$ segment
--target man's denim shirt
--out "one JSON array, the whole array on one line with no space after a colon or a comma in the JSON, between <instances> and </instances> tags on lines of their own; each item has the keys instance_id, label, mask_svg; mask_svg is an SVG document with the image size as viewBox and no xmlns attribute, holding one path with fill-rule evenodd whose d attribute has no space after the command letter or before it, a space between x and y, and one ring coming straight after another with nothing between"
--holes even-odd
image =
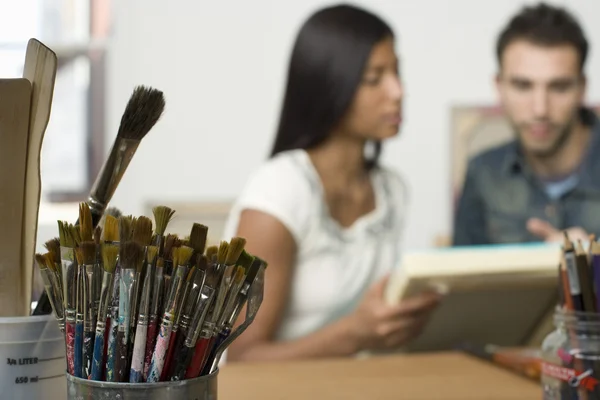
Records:
<instances>
[{"instance_id":1,"label":"man's denim shirt","mask_svg":"<svg viewBox=\"0 0 600 400\"><path fill-rule=\"evenodd\" d=\"M517 141L488 151L474 158L469 163L463 189L454 223L454 245L465 245L530 242L542 240L527 232L526 223L529 218L535 217L548 221L558 229L580 226L588 232L600 237L600 121L590 110L582 109L583 121L591 126L591 135L589 148L578 172L578 181L574 188L554 200L548 196L543 185L532 172L520 154Z\"/></svg>"}]
</instances>

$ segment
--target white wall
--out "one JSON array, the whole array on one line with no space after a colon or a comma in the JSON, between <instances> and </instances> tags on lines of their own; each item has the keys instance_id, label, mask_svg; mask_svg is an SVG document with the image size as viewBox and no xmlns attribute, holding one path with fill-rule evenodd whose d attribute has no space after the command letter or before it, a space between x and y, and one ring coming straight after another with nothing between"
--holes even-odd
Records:
<instances>
[{"instance_id":1,"label":"white wall","mask_svg":"<svg viewBox=\"0 0 600 400\"><path fill-rule=\"evenodd\" d=\"M141 213L146 201L229 199L235 197L251 171L263 161L271 144L280 106L286 67L293 40L300 25L312 11L331 2L320 0L249 0L226 1L186 0L130 0L114 3L115 19L109 64L108 126L113 130L105 142L110 147L126 102L135 84L150 85L165 91L167 105L164 117L143 142L113 200L113 204L128 213ZM494 44L497 33L506 20L524 2L515 0L374 0L355 2L381 14L392 24L399 37L399 48L406 85L405 122L401 136L386 147L384 160L408 177L412 195L406 243L408 247L429 246L436 234L450 232L449 107L454 104L496 101L491 80L495 71ZM600 3L588 0L565 0L558 2L570 6L581 18L590 40L595 44L588 67L588 71L598 71L600 61L594 50L600 46L600 26L594 23L600 10ZM589 99L600 100L600 82L590 79Z\"/></svg>"}]
</instances>

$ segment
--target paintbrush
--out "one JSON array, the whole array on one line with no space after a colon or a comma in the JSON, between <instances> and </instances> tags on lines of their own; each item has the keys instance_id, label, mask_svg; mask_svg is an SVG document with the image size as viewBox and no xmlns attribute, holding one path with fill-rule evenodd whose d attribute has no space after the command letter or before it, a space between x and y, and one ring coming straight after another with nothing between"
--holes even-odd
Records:
<instances>
[{"instance_id":1,"label":"paintbrush","mask_svg":"<svg viewBox=\"0 0 600 400\"><path fill-rule=\"evenodd\" d=\"M591 263L592 269L592 275L594 283L597 305L597 310L600 310L600 243L593 241L590 246L591 247L592 259Z\"/></svg>"},{"instance_id":2,"label":"paintbrush","mask_svg":"<svg viewBox=\"0 0 600 400\"><path fill-rule=\"evenodd\" d=\"M145 268L142 268L136 271L135 278L132 290L132 298L130 318L129 351L130 352L128 360L131 360L132 353L135 340L137 320L138 310L141 293L141 286L143 282L145 272ZM140 216L136 221L133 230L133 241L139 244L145 253L147 246L151 245L152 233L152 221L148 218L144 216ZM144 261L146 257L144 253Z\"/></svg>"},{"instance_id":3,"label":"paintbrush","mask_svg":"<svg viewBox=\"0 0 600 400\"><path fill-rule=\"evenodd\" d=\"M207 255L209 249L215 262L211 262L207 275L207 280L215 291L214 298L211 303L211 305L200 329L199 337L197 338L192 358L188 365L186 373L186 377L193 375L198 376L201 372L208 354L214 332L214 325L212 321L216 313L215 309L220 308L217 304L219 295L219 290L225 269L225 263L229 248L229 243L225 241L221 241L219 246L215 254L211 253L215 251L214 247L207 248Z\"/></svg>"},{"instance_id":4,"label":"paintbrush","mask_svg":"<svg viewBox=\"0 0 600 400\"><path fill-rule=\"evenodd\" d=\"M220 247L217 255L218 259L218 268L219 282L216 289L216 296L212 310L209 311L209 315L204 322L203 332L196 349L196 353L192 362L193 367L200 366L198 373L199 375L207 364L209 356L212 350L219 332L217 330L217 322L221 314L224 303L227 293L227 289L237 261L242 253L246 242L245 238L234 237L228 245L226 254ZM202 357L202 361L198 360Z\"/></svg>"},{"instance_id":5,"label":"paintbrush","mask_svg":"<svg viewBox=\"0 0 600 400\"><path fill-rule=\"evenodd\" d=\"M583 310L587 312L596 312L596 303L594 297L593 281L588 263L588 257L583 248L581 240L578 240L576 250L576 261L577 273L579 280L583 304Z\"/></svg>"},{"instance_id":6,"label":"paintbrush","mask_svg":"<svg viewBox=\"0 0 600 400\"><path fill-rule=\"evenodd\" d=\"M152 210L155 222L155 231L154 236L152 240L152 244L158 248L158 254L162 255L163 251L164 241L164 234L169 223L173 216L175 211L170 208L166 206L155 206Z\"/></svg>"},{"instance_id":7,"label":"paintbrush","mask_svg":"<svg viewBox=\"0 0 600 400\"><path fill-rule=\"evenodd\" d=\"M190 259L193 253L193 249L186 246L182 246L173 250L174 265L178 265L173 275L173 279L160 327L160 332L157 339L155 348L150 365L147 382L157 382L161 377L170 340L175 314L178 307L178 302L180 299L183 284L189 271L189 265Z\"/></svg>"},{"instance_id":8,"label":"paintbrush","mask_svg":"<svg viewBox=\"0 0 600 400\"><path fill-rule=\"evenodd\" d=\"M119 247L114 244L103 244L102 251L104 272L103 273L102 284L96 329L96 334L94 344L94 350L91 375L90 379L99 381L103 379L103 375L105 363L105 346L106 316L108 311L108 307L111 300L111 291L113 284L113 278L119 252Z\"/></svg>"},{"instance_id":9,"label":"paintbrush","mask_svg":"<svg viewBox=\"0 0 600 400\"><path fill-rule=\"evenodd\" d=\"M151 292L154 272L152 268L155 261L158 250L157 246L148 246L146 256L147 270L142 287L142 292L139 310L139 315L137 319L137 326L133 348L129 379L131 383L141 382L143 377L145 353L147 338L147 332L149 316L150 300L150 294Z\"/></svg>"},{"instance_id":10,"label":"paintbrush","mask_svg":"<svg viewBox=\"0 0 600 400\"><path fill-rule=\"evenodd\" d=\"M204 350L200 343L206 333L205 323L211 311L214 307L214 302L216 298L220 278L219 265L216 263L209 263L206 268L204 282L200 291L200 295L192 312L192 318L188 328L183 346L179 353L175 367L170 380L181 380L186 379L200 369L200 363L203 357L196 357L194 356ZM204 344L208 344L207 340Z\"/></svg>"},{"instance_id":11,"label":"paintbrush","mask_svg":"<svg viewBox=\"0 0 600 400\"><path fill-rule=\"evenodd\" d=\"M206 269L208 265L207 259L204 255L200 255L197 260L196 273L193 278L193 282L190 286L189 293L186 300L179 319L178 335L173 348L174 359L171 360L171 367L168 373L168 377L172 379L176 375L178 360L181 360L181 353L183 349L185 340L190 333L190 325L194 316L195 309L196 309L204 282L206 277ZM184 375L186 366L180 373Z\"/></svg>"},{"instance_id":12,"label":"paintbrush","mask_svg":"<svg viewBox=\"0 0 600 400\"><path fill-rule=\"evenodd\" d=\"M102 231L101 242L106 244L107 243L114 243L119 242L119 217L115 217L108 215L106 217L104 226Z\"/></svg>"},{"instance_id":13,"label":"paintbrush","mask_svg":"<svg viewBox=\"0 0 600 400\"><path fill-rule=\"evenodd\" d=\"M163 253L164 263L163 286L164 284L163 298L160 299L161 302L160 307L160 315L162 316L166 310L167 302L171 287L172 276L174 272L174 269L177 265L176 257L177 249L183 245L183 241L175 234L169 234L166 238Z\"/></svg>"},{"instance_id":14,"label":"paintbrush","mask_svg":"<svg viewBox=\"0 0 600 400\"><path fill-rule=\"evenodd\" d=\"M587 262L590 269L591 271L592 261L592 255L593 257L592 250L592 244L595 242L596 238L595 234L590 234L589 237L589 244L587 254Z\"/></svg>"},{"instance_id":15,"label":"paintbrush","mask_svg":"<svg viewBox=\"0 0 600 400\"><path fill-rule=\"evenodd\" d=\"M215 295L214 287L216 282L210 282L209 276L216 277L216 274L207 272L207 277L208 281L202 286L200 295L195 305L193 315L188 332L186 335L183 347L178 351L178 355L171 378L172 381L179 381L187 378L187 372L191 363L202 328L203 322L207 315Z\"/></svg>"},{"instance_id":16,"label":"paintbrush","mask_svg":"<svg viewBox=\"0 0 600 400\"><path fill-rule=\"evenodd\" d=\"M63 291L62 288L61 263L60 254L60 238L56 237L45 242L44 247L46 248L48 257L50 261L54 262L55 265L53 269L53 273L55 274L57 283L57 296L62 300Z\"/></svg>"},{"instance_id":17,"label":"paintbrush","mask_svg":"<svg viewBox=\"0 0 600 400\"><path fill-rule=\"evenodd\" d=\"M583 312L584 308L580 281L579 279L574 246L569 239L565 230L564 235L564 241L563 248L566 266L566 268L569 286L569 291L572 301L574 310Z\"/></svg>"},{"instance_id":18,"label":"paintbrush","mask_svg":"<svg viewBox=\"0 0 600 400\"><path fill-rule=\"evenodd\" d=\"M109 362L108 357L109 352L114 355L114 335L116 335L116 327L117 321L112 318L113 315L117 316L118 304L118 292L119 288L118 284L119 274L118 262L112 270L112 278L108 289L107 302L108 304L105 313L100 315L105 319L104 338L104 344L102 374L100 380L104 380L107 372ZM119 220L122 215L118 216L114 214L105 214L104 218L104 222L101 239L102 246L111 245L115 245L117 249L117 254L114 259L118 261L118 246L120 242L119 231ZM116 291L117 298L114 297ZM112 209L107 209L107 212Z\"/></svg>"},{"instance_id":19,"label":"paintbrush","mask_svg":"<svg viewBox=\"0 0 600 400\"><path fill-rule=\"evenodd\" d=\"M128 353L130 326L133 299L135 294L133 290L137 273L142 269L144 261L144 251L142 246L135 241L121 242L119 257L121 267L119 301L119 315L118 328L116 340L117 344L115 359L115 372L116 376L115 381L119 382L123 382L127 380Z\"/></svg>"},{"instance_id":20,"label":"paintbrush","mask_svg":"<svg viewBox=\"0 0 600 400\"><path fill-rule=\"evenodd\" d=\"M255 258L246 252L244 250L236 263L238 266L233 275L231 281L226 289L227 294L224 303L223 310L219 316L215 327L216 335L203 370L201 375L209 374L216 356L217 349L230 333L230 326L228 330L227 322L231 319L234 312L240 291L246 282L246 276L250 280L247 282L248 290L254 280L260 266L260 261L257 261L253 271L252 268Z\"/></svg>"},{"instance_id":21,"label":"paintbrush","mask_svg":"<svg viewBox=\"0 0 600 400\"><path fill-rule=\"evenodd\" d=\"M93 275L97 274L96 251L96 244L93 240L93 231L91 213L89 208L86 203L80 203L79 208L79 235L82 242L77 252L79 265L79 270L82 275L79 281L84 286L77 289L82 293L79 297L82 304L84 320L82 344L82 377L88 377L91 373L91 365L93 354L94 329L96 322L96 316L97 278Z\"/></svg>"},{"instance_id":22,"label":"paintbrush","mask_svg":"<svg viewBox=\"0 0 600 400\"><path fill-rule=\"evenodd\" d=\"M217 348L210 373L214 373L218 366L221 357L223 353L231 343L237 339L253 322L259 309L263 299L264 283L264 272L268 265L266 262L258 257L255 257L255 261L260 263L254 279L247 289L241 288L239 300L236 305L236 308L230 320L236 322L242 309L246 310L245 318L221 343ZM252 273L250 271L248 275Z\"/></svg>"},{"instance_id":23,"label":"paintbrush","mask_svg":"<svg viewBox=\"0 0 600 400\"><path fill-rule=\"evenodd\" d=\"M54 272L53 271L56 267L51 255L49 253L45 254L35 254L35 259L39 269L43 280L45 291L55 317L58 323L61 332L65 333L64 309L62 300L59 296L60 291L58 289L58 281Z\"/></svg>"},{"instance_id":24,"label":"paintbrush","mask_svg":"<svg viewBox=\"0 0 600 400\"><path fill-rule=\"evenodd\" d=\"M173 250L180 247L182 243L176 234L169 234L166 238L164 244L163 250L164 268L164 292L166 297L170 291L171 277L173 271L174 264L173 255ZM161 308L161 314L164 313L164 308L165 304Z\"/></svg>"},{"instance_id":25,"label":"paintbrush","mask_svg":"<svg viewBox=\"0 0 600 400\"><path fill-rule=\"evenodd\" d=\"M68 223L62 221L58 221L60 248L62 285L63 293L63 305L65 312L65 333L67 364L67 370L69 374L74 375L75 337L76 303L76 286L77 268L74 251L75 242L71 234L71 230Z\"/></svg>"},{"instance_id":26,"label":"paintbrush","mask_svg":"<svg viewBox=\"0 0 600 400\"><path fill-rule=\"evenodd\" d=\"M484 360L535 381L539 381L541 373L542 358L539 349L501 347L493 344L482 345L467 342L459 345L457 349L477 358Z\"/></svg>"},{"instance_id":27,"label":"paintbrush","mask_svg":"<svg viewBox=\"0 0 600 400\"><path fill-rule=\"evenodd\" d=\"M106 218L109 216L114 217L112 218L117 219L123 215L121 211L118 208L114 207L108 207L104 212L97 226L101 227L104 231L106 223Z\"/></svg>"},{"instance_id":28,"label":"paintbrush","mask_svg":"<svg viewBox=\"0 0 600 400\"><path fill-rule=\"evenodd\" d=\"M182 313L182 309L187 299L187 296L194 279L195 269L194 267L190 272L184 284L183 293L177 311L176 310L168 351L163 369L163 373L161 377L161 382L169 379L171 371L171 362L176 346L176 342L178 338L179 321ZM208 227L198 223L194 223L187 241L189 247L193 248L194 252L192 257L197 260L197 256L204 254L208 231Z\"/></svg>"},{"instance_id":29,"label":"paintbrush","mask_svg":"<svg viewBox=\"0 0 600 400\"><path fill-rule=\"evenodd\" d=\"M149 319L147 333L145 354L144 361L143 380L146 381L150 367L151 361L155 346L157 335L159 318L159 314L161 302L160 300L163 296L164 286L163 276L164 266L164 259L160 256L157 260L153 284L152 285L152 295L150 304Z\"/></svg>"},{"instance_id":30,"label":"paintbrush","mask_svg":"<svg viewBox=\"0 0 600 400\"><path fill-rule=\"evenodd\" d=\"M570 240L566 231L564 233L563 255L567 272L566 276L568 283L567 294L571 299L569 305L571 310L577 312L581 312L585 311L584 298L582 291L582 282L579 275L579 270L583 267L582 262L585 258L585 255L582 260L581 253L577 256L574 246ZM589 362L575 357L575 368L582 370L587 367L594 367ZM569 335L574 346L578 346L578 341L576 333L570 328ZM586 400L588 396L584 393L578 392L582 395L582 400Z\"/></svg>"},{"instance_id":31,"label":"paintbrush","mask_svg":"<svg viewBox=\"0 0 600 400\"><path fill-rule=\"evenodd\" d=\"M110 291L111 302L110 304L108 320L108 332L105 336L106 344L106 355L105 380L109 382L118 382L117 377L116 368L117 340L118 330L120 286L121 268L119 259L116 266L113 279L113 285Z\"/></svg>"},{"instance_id":32,"label":"paintbrush","mask_svg":"<svg viewBox=\"0 0 600 400\"><path fill-rule=\"evenodd\" d=\"M108 157L103 165L97 178L92 187L88 201L93 216L93 226L97 225L130 163L141 141L152 128L160 118L164 110L165 102L163 93L155 89L137 85L127 104L119 126L117 136Z\"/></svg>"},{"instance_id":33,"label":"paintbrush","mask_svg":"<svg viewBox=\"0 0 600 400\"><path fill-rule=\"evenodd\" d=\"M42 291L35 308L32 313L32 315L49 315L53 310L51 306L50 300L46 292L47 291ZM55 260L56 264L60 264L60 243L57 237L46 242L45 246L52 260ZM56 295L54 300L62 299L62 293L60 271L60 267L52 269L52 272L57 275L57 280L58 286L54 287L54 290L59 292L57 297Z\"/></svg>"},{"instance_id":34,"label":"paintbrush","mask_svg":"<svg viewBox=\"0 0 600 400\"><path fill-rule=\"evenodd\" d=\"M208 232L208 227L204 225L198 223L194 223L191 228L189 240L189 246L194 249L193 259L197 260L197 257L204 254L205 250Z\"/></svg>"},{"instance_id":35,"label":"paintbrush","mask_svg":"<svg viewBox=\"0 0 600 400\"><path fill-rule=\"evenodd\" d=\"M101 290L103 270L102 261L101 242L102 244L102 228L98 225L94 230L93 238L95 246L95 260L94 264L93 285L95 289L94 294L94 301L93 306L96 317L97 315L99 304L99 298Z\"/></svg>"},{"instance_id":36,"label":"paintbrush","mask_svg":"<svg viewBox=\"0 0 600 400\"><path fill-rule=\"evenodd\" d=\"M214 246L209 246L206 250L206 256L208 260L209 264L216 263L217 263L217 255L219 250L219 246L218 246L212 245ZM225 249L225 254L226 252L226 247ZM223 244L223 243L224 242L220 243Z\"/></svg>"},{"instance_id":37,"label":"paintbrush","mask_svg":"<svg viewBox=\"0 0 600 400\"><path fill-rule=\"evenodd\" d=\"M173 320L173 326L168 347L167 354L166 354L160 381L165 381L169 380L172 369L172 360L174 356L177 357L177 353L175 352L177 339L179 336L179 323L181 316L182 309L187 301L187 297L197 271L196 267L194 266L189 270L181 291L181 296L178 302L177 308Z\"/></svg>"},{"instance_id":38,"label":"paintbrush","mask_svg":"<svg viewBox=\"0 0 600 400\"><path fill-rule=\"evenodd\" d=\"M91 375L91 371L93 355L94 330L96 325L96 316L97 312L96 305L96 291L95 282L96 278L94 276L96 264L96 246L94 242L88 241L82 242L78 251L80 252L83 264L79 267L83 273L82 282L85 286L81 289L83 293L81 297L84 309L83 354L83 371L82 376L86 378Z\"/></svg>"},{"instance_id":39,"label":"paintbrush","mask_svg":"<svg viewBox=\"0 0 600 400\"><path fill-rule=\"evenodd\" d=\"M75 250L76 259L78 264L77 268L76 283L76 312L75 329L74 352L74 377L83 378L83 344L86 304L87 281L86 277L85 268L83 261L83 253L81 248L77 247Z\"/></svg>"},{"instance_id":40,"label":"paintbrush","mask_svg":"<svg viewBox=\"0 0 600 400\"><path fill-rule=\"evenodd\" d=\"M227 305L223 314L217 325L219 331L217 339L210 356L202 373L207 374L213 372L217 367L219 360L219 350L231 334L234 325L247 302L250 294L250 290L260 270L266 268L267 264L258 257L254 257L244 252L239 263L246 265L250 262L250 266L246 270L247 272L239 286L233 289Z\"/></svg>"}]
</instances>

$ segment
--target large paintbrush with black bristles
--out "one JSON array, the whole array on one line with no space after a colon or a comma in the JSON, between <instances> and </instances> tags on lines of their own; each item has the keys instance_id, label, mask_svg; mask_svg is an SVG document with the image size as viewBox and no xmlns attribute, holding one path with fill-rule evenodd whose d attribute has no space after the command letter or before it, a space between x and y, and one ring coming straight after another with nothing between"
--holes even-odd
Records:
<instances>
[{"instance_id":1,"label":"large paintbrush with black bristles","mask_svg":"<svg viewBox=\"0 0 600 400\"><path fill-rule=\"evenodd\" d=\"M93 228L97 227L108 205L135 153L141 141L161 117L165 107L164 93L159 90L142 86L136 86L127 104L121 120L117 136L108 157L103 165L90 193L87 203L91 210ZM45 290L41 295L33 315L49 314L52 312ZM79 226L79 218L75 224Z\"/></svg>"},{"instance_id":2,"label":"large paintbrush with black bristles","mask_svg":"<svg viewBox=\"0 0 600 400\"><path fill-rule=\"evenodd\" d=\"M121 120L117 136L109 155L92 187L89 198L87 202L91 210L93 227L97 226L103 214L119 184L139 145L142 140L160 118L164 110L165 102L163 92L155 89L142 86L137 86L129 100Z\"/></svg>"}]
</instances>

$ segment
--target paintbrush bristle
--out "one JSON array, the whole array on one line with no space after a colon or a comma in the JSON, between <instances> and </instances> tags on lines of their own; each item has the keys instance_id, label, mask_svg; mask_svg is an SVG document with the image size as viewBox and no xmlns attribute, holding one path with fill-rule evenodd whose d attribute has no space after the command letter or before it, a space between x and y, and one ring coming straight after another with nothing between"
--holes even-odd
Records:
<instances>
[{"instance_id":1,"label":"paintbrush bristle","mask_svg":"<svg viewBox=\"0 0 600 400\"><path fill-rule=\"evenodd\" d=\"M47 268L51 270L56 273L58 272L58 264L53 261L48 253L46 253L45 258Z\"/></svg>"},{"instance_id":2,"label":"paintbrush bristle","mask_svg":"<svg viewBox=\"0 0 600 400\"><path fill-rule=\"evenodd\" d=\"M47 249L49 256L53 262L58 263L60 263L60 239L58 238L54 238L45 242L44 247Z\"/></svg>"},{"instance_id":3,"label":"paintbrush bristle","mask_svg":"<svg viewBox=\"0 0 600 400\"><path fill-rule=\"evenodd\" d=\"M84 265L83 260L83 252L81 248L80 247L76 247L74 250L74 251L78 265Z\"/></svg>"},{"instance_id":4,"label":"paintbrush bristle","mask_svg":"<svg viewBox=\"0 0 600 400\"><path fill-rule=\"evenodd\" d=\"M38 266L41 270L47 269L47 259L46 255L43 255L39 253L36 253L35 256L35 260Z\"/></svg>"},{"instance_id":5,"label":"paintbrush bristle","mask_svg":"<svg viewBox=\"0 0 600 400\"><path fill-rule=\"evenodd\" d=\"M156 246L150 245L152 246L147 246L146 251L146 263L150 264L154 263L158 253L158 247Z\"/></svg>"},{"instance_id":6,"label":"paintbrush bristle","mask_svg":"<svg viewBox=\"0 0 600 400\"><path fill-rule=\"evenodd\" d=\"M245 278L246 274L246 270L244 268L238 267L235 273L233 280L233 285L236 286L240 285Z\"/></svg>"},{"instance_id":7,"label":"paintbrush bristle","mask_svg":"<svg viewBox=\"0 0 600 400\"><path fill-rule=\"evenodd\" d=\"M189 265L191 259L194 252L194 249L190 247L186 246L182 246L178 248L178 264L175 264L175 259L174 261L174 265L181 265L185 266Z\"/></svg>"},{"instance_id":8,"label":"paintbrush bristle","mask_svg":"<svg viewBox=\"0 0 600 400\"><path fill-rule=\"evenodd\" d=\"M212 264L208 266L206 273L205 284L212 288L216 290L219 290L218 285L221 278L221 273L220 273L218 264Z\"/></svg>"},{"instance_id":9,"label":"paintbrush bristle","mask_svg":"<svg viewBox=\"0 0 600 400\"><path fill-rule=\"evenodd\" d=\"M163 236L166 230L166 228L169 223L175 212L175 211L170 208L166 206L157 206L152 209L155 223L156 234Z\"/></svg>"},{"instance_id":10,"label":"paintbrush bristle","mask_svg":"<svg viewBox=\"0 0 600 400\"><path fill-rule=\"evenodd\" d=\"M98 224L102 229L105 229L106 221L107 217L110 216L116 219L122 216L122 212L118 209L115 207L108 207L104 212Z\"/></svg>"},{"instance_id":11,"label":"paintbrush bristle","mask_svg":"<svg viewBox=\"0 0 600 400\"><path fill-rule=\"evenodd\" d=\"M172 252L173 248L175 248L174 244L175 244L176 235L168 234L166 237L164 244L162 257L166 260L168 260L172 259Z\"/></svg>"},{"instance_id":12,"label":"paintbrush bristle","mask_svg":"<svg viewBox=\"0 0 600 400\"><path fill-rule=\"evenodd\" d=\"M130 215L126 216L122 216L118 218L119 224L119 238L120 242L128 242L132 240L133 228L133 217Z\"/></svg>"},{"instance_id":13,"label":"paintbrush bristle","mask_svg":"<svg viewBox=\"0 0 600 400\"><path fill-rule=\"evenodd\" d=\"M108 244L103 244L102 249L102 255L104 270L109 273L114 273L116 266L119 253L119 246L110 243Z\"/></svg>"},{"instance_id":14,"label":"paintbrush bristle","mask_svg":"<svg viewBox=\"0 0 600 400\"><path fill-rule=\"evenodd\" d=\"M77 226L68 223L68 227L70 234L75 246L79 246L82 240L81 241L80 231Z\"/></svg>"},{"instance_id":15,"label":"paintbrush bristle","mask_svg":"<svg viewBox=\"0 0 600 400\"><path fill-rule=\"evenodd\" d=\"M246 239L241 237L234 237L229 244L229 245L225 262L226 265L234 265L237 261L243 251L246 244Z\"/></svg>"},{"instance_id":16,"label":"paintbrush bristle","mask_svg":"<svg viewBox=\"0 0 600 400\"><path fill-rule=\"evenodd\" d=\"M107 215L102 233L102 241L107 242L119 242L119 222L118 218L111 215Z\"/></svg>"},{"instance_id":17,"label":"paintbrush bristle","mask_svg":"<svg viewBox=\"0 0 600 400\"><path fill-rule=\"evenodd\" d=\"M198 270L206 272L208 265L209 262L207 256L203 255L199 255L197 258L196 262L196 266Z\"/></svg>"},{"instance_id":18,"label":"paintbrush bristle","mask_svg":"<svg viewBox=\"0 0 600 400\"><path fill-rule=\"evenodd\" d=\"M152 222L149 218L144 216L140 216L137 220L134 227L133 234L133 240L137 242L143 246L147 246L151 244L152 236Z\"/></svg>"},{"instance_id":19,"label":"paintbrush bristle","mask_svg":"<svg viewBox=\"0 0 600 400\"><path fill-rule=\"evenodd\" d=\"M215 257L217 255L219 247L212 245L214 246L209 246L206 250L206 256L209 262L212 262L214 256Z\"/></svg>"},{"instance_id":20,"label":"paintbrush bristle","mask_svg":"<svg viewBox=\"0 0 600 400\"><path fill-rule=\"evenodd\" d=\"M91 241L85 241L80 244L80 249L82 253L82 260L84 265L94 264L96 259L96 246L95 242Z\"/></svg>"},{"instance_id":21,"label":"paintbrush bristle","mask_svg":"<svg viewBox=\"0 0 600 400\"><path fill-rule=\"evenodd\" d=\"M75 248L75 243L70 227L68 223L64 221L58 221L59 233L59 239L61 247Z\"/></svg>"},{"instance_id":22,"label":"paintbrush bristle","mask_svg":"<svg viewBox=\"0 0 600 400\"><path fill-rule=\"evenodd\" d=\"M227 261L227 256L229 247L229 243L226 241L221 241L219 247L218 246L217 259L217 263L220 264L225 264L226 259Z\"/></svg>"},{"instance_id":23,"label":"paintbrush bristle","mask_svg":"<svg viewBox=\"0 0 600 400\"><path fill-rule=\"evenodd\" d=\"M252 256L244 250L243 249L240 256L236 262L236 265L240 266L246 271L248 271L254 260L254 257Z\"/></svg>"},{"instance_id":24,"label":"paintbrush bristle","mask_svg":"<svg viewBox=\"0 0 600 400\"><path fill-rule=\"evenodd\" d=\"M208 231L208 227L204 225L198 223L194 223L191 230L190 235L190 240L189 238L190 245L194 250L195 254L203 254L205 250L206 243Z\"/></svg>"},{"instance_id":25,"label":"paintbrush bristle","mask_svg":"<svg viewBox=\"0 0 600 400\"><path fill-rule=\"evenodd\" d=\"M170 260L172 261L173 267L175 267L178 265L179 261L179 247L173 247L172 251L171 252L171 256ZM168 260L170 259L166 258L164 259Z\"/></svg>"},{"instance_id":26,"label":"paintbrush bristle","mask_svg":"<svg viewBox=\"0 0 600 400\"><path fill-rule=\"evenodd\" d=\"M139 243L132 241L128 241L122 243L120 247L119 257L121 266L123 268L132 268L137 270L144 260L144 252L143 248Z\"/></svg>"},{"instance_id":27,"label":"paintbrush bristle","mask_svg":"<svg viewBox=\"0 0 600 400\"><path fill-rule=\"evenodd\" d=\"M124 139L141 141L152 128L160 118L164 110L165 104L164 94L159 90L143 86L136 86L127 104L119 126L118 136Z\"/></svg>"},{"instance_id":28,"label":"paintbrush bristle","mask_svg":"<svg viewBox=\"0 0 600 400\"><path fill-rule=\"evenodd\" d=\"M93 241L93 230L94 230L91 211L87 203L83 202L79 204L79 221L80 235L81 241Z\"/></svg>"}]
</instances>

